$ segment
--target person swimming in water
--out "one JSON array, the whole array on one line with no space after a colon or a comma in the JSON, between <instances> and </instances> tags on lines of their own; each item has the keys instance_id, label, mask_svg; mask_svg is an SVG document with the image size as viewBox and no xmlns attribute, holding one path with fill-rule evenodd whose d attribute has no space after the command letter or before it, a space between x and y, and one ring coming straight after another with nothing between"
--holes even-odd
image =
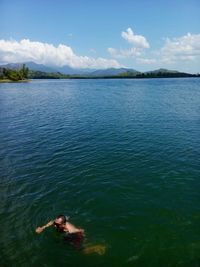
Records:
<instances>
[{"instance_id":1,"label":"person swimming in water","mask_svg":"<svg viewBox=\"0 0 200 267\"><path fill-rule=\"evenodd\" d=\"M55 219L50 221L46 224L44 226L38 227L37 227L35 231L39 234L41 233L47 228L51 226L54 226L57 231L64 234L64 240L68 241L69 243L77 249L81 249L82 247L83 240L85 235L84 233L84 229L78 228L69 222L69 218L63 215L58 215Z\"/></svg>"},{"instance_id":2,"label":"person swimming in water","mask_svg":"<svg viewBox=\"0 0 200 267\"><path fill-rule=\"evenodd\" d=\"M64 234L64 240L68 242L71 245L78 250L80 250L85 254L89 254L96 253L103 256L106 250L106 246L101 244L91 245L91 244L84 247L83 244L85 233L84 229L78 228L69 222L69 218L63 215L58 215L55 219L50 221L46 224L44 226L38 227L37 227L35 231L39 234L41 233L47 228L51 226L54 226L57 231Z\"/></svg>"}]
</instances>

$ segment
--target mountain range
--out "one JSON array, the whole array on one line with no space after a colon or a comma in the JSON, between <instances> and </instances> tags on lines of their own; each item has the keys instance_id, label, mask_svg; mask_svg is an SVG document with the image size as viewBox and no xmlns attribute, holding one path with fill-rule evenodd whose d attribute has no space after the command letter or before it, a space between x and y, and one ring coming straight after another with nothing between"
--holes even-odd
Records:
<instances>
[{"instance_id":1,"label":"mountain range","mask_svg":"<svg viewBox=\"0 0 200 267\"><path fill-rule=\"evenodd\" d=\"M29 69L30 70L34 71L38 71L50 73L54 73L59 72L63 74L71 74L69 75L76 74L80 74L81 72L82 71L78 69L74 69L68 66L58 67L49 66L41 64L38 64L34 62L30 61L31 62L17 63L10 63L5 65L1 65L0 67L2 67L12 69L17 69L21 68L24 63Z\"/></svg>"},{"instance_id":2,"label":"mountain range","mask_svg":"<svg viewBox=\"0 0 200 267\"><path fill-rule=\"evenodd\" d=\"M55 75L55 78L64 78L67 74L71 77L86 77L84 78L91 77L89 78L98 77L136 77L140 78L152 76L153 77L162 76L167 77L171 75L173 77L184 77L188 76L188 77L192 76L192 74L184 73L173 70L161 69L145 72L141 72L134 69L128 68L119 68L97 69L99 70L93 69L78 69L72 68L68 66L57 67L53 66L47 66L42 64L38 64L34 62L26 62L22 63L12 63L4 65L0 65L0 68L16 69L20 69L24 63L29 69L31 74L31 78L37 78L39 77L36 77L41 75L47 78L51 76Z\"/></svg>"},{"instance_id":3,"label":"mountain range","mask_svg":"<svg viewBox=\"0 0 200 267\"><path fill-rule=\"evenodd\" d=\"M119 68L97 69L99 70L93 69L78 69L72 68L66 65L67 66L57 67L49 66L41 64L38 64L34 62L25 62L23 63L10 63L5 65L1 65L0 67L2 67L12 69L17 69L21 68L24 63L31 71L37 71L49 73L56 73L58 72L62 74L72 75L76 75L95 76L109 76L118 75L127 72L135 73L141 73L133 69L123 68Z\"/></svg>"}]
</instances>

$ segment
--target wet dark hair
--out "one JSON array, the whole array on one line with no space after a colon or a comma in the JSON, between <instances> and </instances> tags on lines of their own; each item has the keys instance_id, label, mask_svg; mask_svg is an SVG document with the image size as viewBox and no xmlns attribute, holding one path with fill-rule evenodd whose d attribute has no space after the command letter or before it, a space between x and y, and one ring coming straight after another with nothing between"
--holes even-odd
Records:
<instances>
[{"instance_id":1,"label":"wet dark hair","mask_svg":"<svg viewBox=\"0 0 200 267\"><path fill-rule=\"evenodd\" d=\"M58 219L62 219L62 223L66 223L67 220L65 216L63 215L59 215L55 218Z\"/></svg>"}]
</instances>

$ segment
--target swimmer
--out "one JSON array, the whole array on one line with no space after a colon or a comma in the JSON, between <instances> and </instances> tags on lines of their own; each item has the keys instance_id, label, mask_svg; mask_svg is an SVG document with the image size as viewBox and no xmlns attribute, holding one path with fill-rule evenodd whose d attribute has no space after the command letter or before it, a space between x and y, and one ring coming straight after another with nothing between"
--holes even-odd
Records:
<instances>
[{"instance_id":1,"label":"swimmer","mask_svg":"<svg viewBox=\"0 0 200 267\"><path fill-rule=\"evenodd\" d=\"M103 255L104 254L106 250L106 246L101 244L94 245L90 245L85 247L83 247L83 242L85 234L84 229L78 228L69 222L69 218L64 216L65 215L58 215L55 219L50 221L47 224L43 225L45 226L37 227L35 231L39 234L41 233L47 228L51 226L54 226L57 231L64 234L64 240L68 242L71 245L78 250L80 250L85 254L90 254L95 253L99 255Z\"/></svg>"},{"instance_id":2,"label":"swimmer","mask_svg":"<svg viewBox=\"0 0 200 267\"><path fill-rule=\"evenodd\" d=\"M39 234L41 233L47 228L51 226L54 226L57 231L64 234L64 239L67 241L76 248L79 249L81 249L82 244L84 237L84 229L78 228L72 224L67 220L70 218L63 216L65 215L58 215L55 219L50 221L46 224L44 226L38 227L37 227L35 231Z\"/></svg>"}]
</instances>

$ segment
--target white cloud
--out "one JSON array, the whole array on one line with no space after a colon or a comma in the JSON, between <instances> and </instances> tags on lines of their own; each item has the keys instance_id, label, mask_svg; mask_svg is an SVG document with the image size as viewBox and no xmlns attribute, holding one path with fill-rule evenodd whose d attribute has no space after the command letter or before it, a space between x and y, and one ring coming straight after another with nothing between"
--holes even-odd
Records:
<instances>
[{"instance_id":1,"label":"white cloud","mask_svg":"<svg viewBox=\"0 0 200 267\"><path fill-rule=\"evenodd\" d=\"M161 58L162 62L171 63L188 60L188 61L192 61L200 57L200 34L192 34L188 33L187 35L181 37L175 38L171 40L167 37L165 45L161 48L160 53Z\"/></svg>"},{"instance_id":2,"label":"white cloud","mask_svg":"<svg viewBox=\"0 0 200 267\"><path fill-rule=\"evenodd\" d=\"M151 65L157 63L157 60L155 59L142 58L138 58L137 61L138 63L146 65Z\"/></svg>"},{"instance_id":3,"label":"white cloud","mask_svg":"<svg viewBox=\"0 0 200 267\"><path fill-rule=\"evenodd\" d=\"M181 65L184 61L184 64L188 64L190 62L194 63L200 60L200 34L191 34L189 33L183 36L171 39L167 38L166 37L164 46L158 50L153 52L152 55L153 53L155 57L154 59L142 58L137 58L138 63L147 65L150 64L158 64L160 65L167 64L168 66L176 64Z\"/></svg>"},{"instance_id":4,"label":"white cloud","mask_svg":"<svg viewBox=\"0 0 200 267\"><path fill-rule=\"evenodd\" d=\"M117 67L115 68L122 66L115 60L111 59L111 60L103 58L96 58L85 56L79 56L74 53L71 47L61 44L56 47L52 44L33 41L31 41L28 39L24 39L18 42L14 40L0 40L0 55L1 63L8 63L32 61L39 64L43 64L55 66L61 66L68 65L74 68L102 68Z\"/></svg>"},{"instance_id":5,"label":"white cloud","mask_svg":"<svg viewBox=\"0 0 200 267\"><path fill-rule=\"evenodd\" d=\"M141 35L135 35L132 29L130 28L126 29L128 30L122 32L121 34L122 38L123 38L135 47L140 48L149 48L150 46L145 37Z\"/></svg>"},{"instance_id":6,"label":"white cloud","mask_svg":"<svg viewBox=\"0 0 200 267\"><path fill-rule=\"evenodd\" d=\"M139 49L132 47L134 48L126 49L118 49L120 50L113 48L108 48L108 52L110 53L112 57L118 58L122 58L133 57L139 56L141 55L141 51Z\"/></svg>"},{"instance_id":7,"label":"white cloud","mask_svg":"<svg viewBox=\"0 0 200 267\"><path fill-rule=\"evenodd\" d=\"M121 35L130 45L131 43L131 48L127 49L120 49L112 48L108 48L108 52L110 53L112 57L117 58L129 58L127 57L137 58L142 56L144 49L149 48L150 46L145 37L140 35L136 35L134 34L132 29L130 28L126 29L128 30L122 32Z\"/></svg>"}]
</instances>

